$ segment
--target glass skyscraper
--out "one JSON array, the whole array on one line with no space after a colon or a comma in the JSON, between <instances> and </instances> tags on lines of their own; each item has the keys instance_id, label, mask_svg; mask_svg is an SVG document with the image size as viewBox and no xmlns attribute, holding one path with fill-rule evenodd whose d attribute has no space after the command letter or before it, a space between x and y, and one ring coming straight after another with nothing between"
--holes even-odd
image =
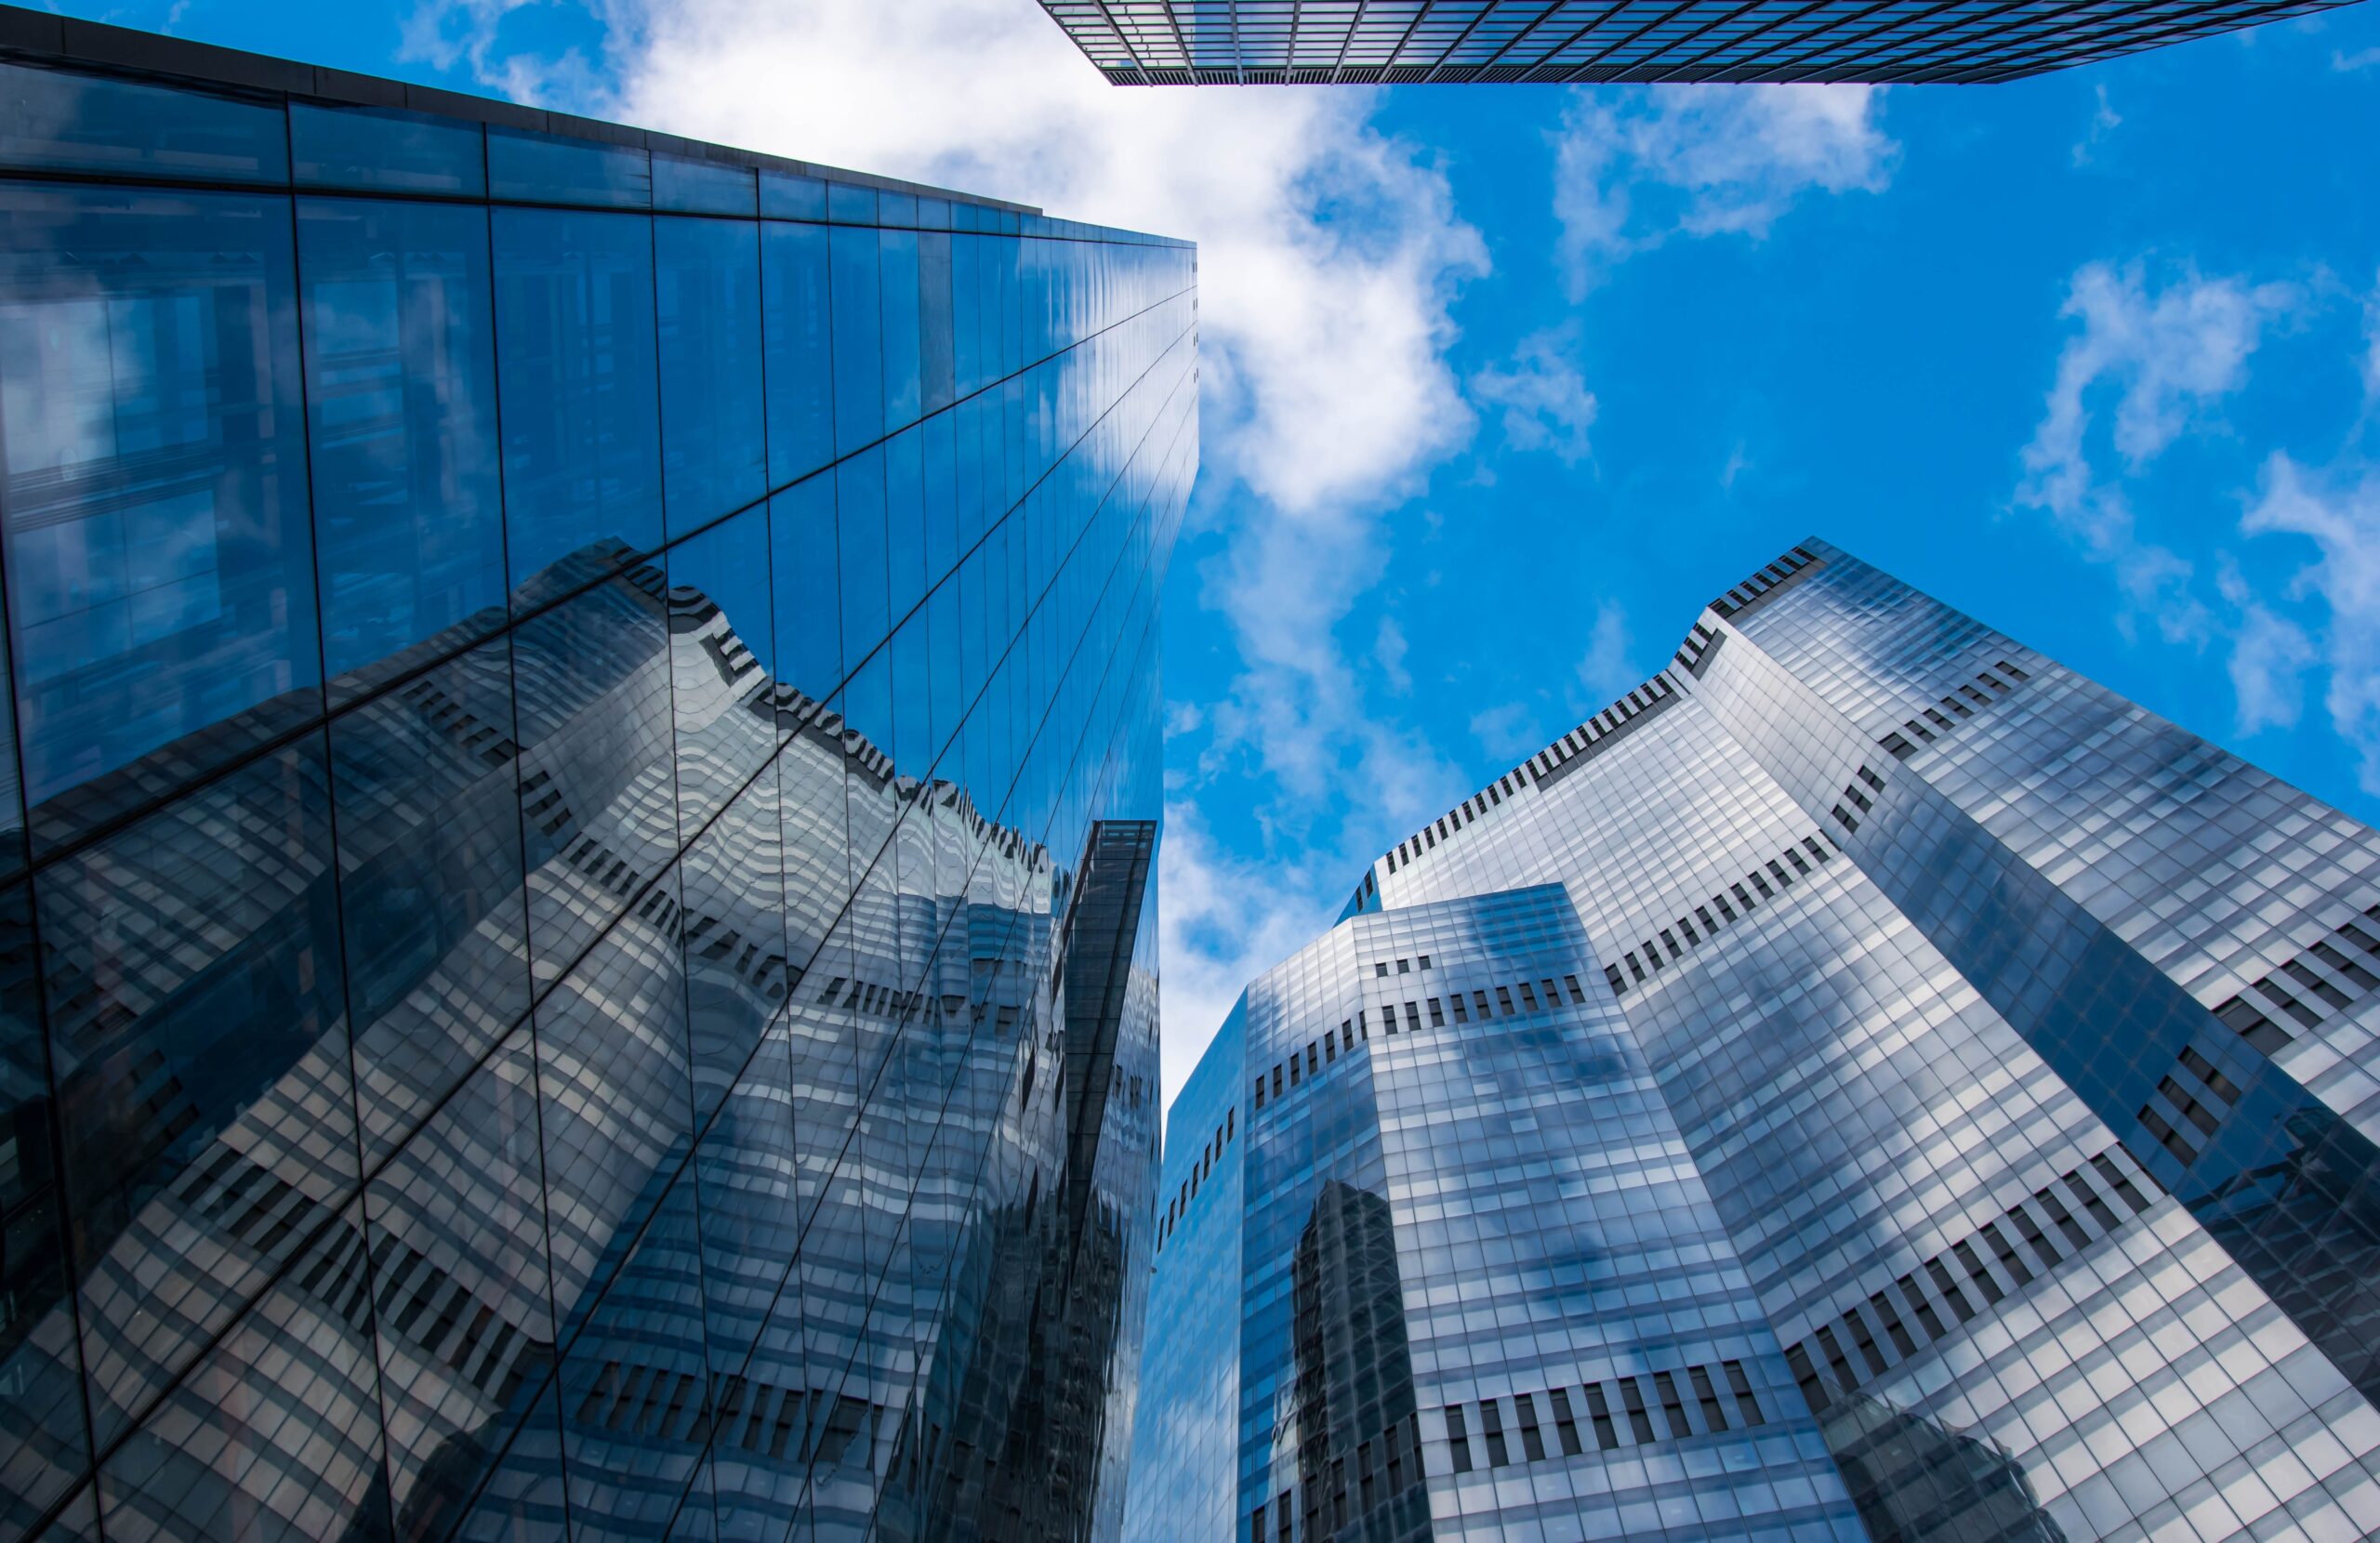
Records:
<instances>
[{"instance_id":1,"label":"glass skyscraper","mask_svg":"<svg viewBox=\"0 0 2380 1543\"><path fill-rule=\"evenodd\" d=\"M2017 1542L2380 1536L2380 834L1835 547L1810 540L1712 601L1662 671L1388 851L1362 877L1335 929L1250 984L1170 1114L1157 1238L1127 1537L1138 1539L1816 1538Z\"/></svg>"},{"instance_id":2,"label":"glass skyscraper","mask_svg":"<svg viewBox=\"0 0 2380 1543\"><path fill-rule=\"evenodd\" d=\"M2009 80L2327 8L2348 0L1884 0L1863 4L1752 5L1727 0L1040 0L1044 7L1113 85L1695 82L1984 83Z\"/></svg>"},{"instance_id":3,"label":"glass skyscraper","mask_svg":"<svg viewBox=\"0 0 2380 1543\"><path fill-rule=\"evenodd\" d=\"M1197 457L1196 253L1184 244L1048 218L1030 209L17 10L0 13L0 527L6 609L0 817L0 1538L1083 1538L1118 1516L1155 1207L1156 603Z\"/></svg>"}]
</instances>

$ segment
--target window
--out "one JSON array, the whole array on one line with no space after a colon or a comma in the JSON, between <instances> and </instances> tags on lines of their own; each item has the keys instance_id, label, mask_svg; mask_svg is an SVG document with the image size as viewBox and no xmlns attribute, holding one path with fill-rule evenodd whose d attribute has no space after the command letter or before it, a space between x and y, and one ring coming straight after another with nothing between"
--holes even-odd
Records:
<instances>
[{"instance_id":1,"label":"window","mask_svg":"<svg viewBox=\"0 0 2380 1543\"><path fill-rule=\"evenodd\" d=\"M1526 1010L1533 1012L1540 1010L1540 1004L1529 983L1524 981L1517 985Z\"/></svg>"},{"instance_id":2,"label":"window","mask_svg":"<svg viewBox=\"0 0 2380 1543\"><path fill-rule=\"evenodd\" d=\"M1458 1473L1470 1471L1474 1466L1461 1405L1448 1405L1445 1410L1448 1436L1454 1471Z\"/></svg>"},{"instance_id":3,"label":"window","mask_svg":"<svg viewBox=\"0 0 2380 1543\"><path fill-rule=\"evenodd\" d=\"M1260 1075L1255 1081L1253 1092L1253 1107L1260 1111L1263 1108L1265 1101L1265 1079Z\"/></svg>"},{"instance_id":4,"label":"window","mask_svg":"<svg viewBox=\"0 0 2380 1543\"><path fill-rule=\"evenodd\" d=\"M1397 973L1401 975L1410 973L1409 961L1406 958L1401 957L1395 960Z\"/></svg>"},{"instance_id":5,"label":"window","mask_svg":"<svg viewBox=\"0 0 2380 1543\"><path fill-rule=\"evenodd\" d=\"M1509 1016L1515 1014L1517 1010L1508 988L1499 985L1494 988L1498 1004L1504 1015Z\"/></svg>"},{"instance_id":6,"label":"window","mask_svg":"<svg viewBox=\"0 0 2380 1543\"><path fill-rule=\"evenodd\" d=\"M1461 994L1458 992L1449 995L1448 1001L1457 1023L1466 1023L1471 1021Z\"/></svg>"},{"instance_id":7,"label":"window","mask_svg":"<svg viewBox=\"0 0 2380 1543\"><path fill-rule=\"evenodd\" d=\"M1484 1021L1492 1017L1488 998L1484 991L1474 990L1473 997L1479 1017Z\"/></svg>"},{"instance_id":8,"label":"window","mask_svg":"<svg viewBox=\"0 0 2380 1543\"><path fill-rule=\"evenodd\" d=\"M1841 804L1836 804L1831 811L1832 815L1847 829L1856 833L1858 827L1857 820L1844 810Z\"/></svg>"},{"instance_id":9,"label":"window","mask_svg":"<svg viewBox=\"0 0 2380 1543\"><path fill-rule=\"evenodd\" d=\"M1857 778L1872 789L1879 792L1883 791L1884 785L1882 780L1864 765L1858 769Z\"/></svg>"},{"instance_id":10,"label":"window","mask_svg":"<svg viewBox=\"0 0 2380 1543\"><path fill-rule=\"evenodd\" d=\"M1418 1033L1421 1025L1416 1002L1408 1000L1404 1004L1406 1023L1408 1029Z\"/></svg>"},{"instance_id":11,"label":"window","mask_svg":"<svg viewBox=\"0 0 2380 1543\"><path fill-rule=\"evenodd\" d=\"M1389 972L1388 967L1385 962L1375 962L1376 978L1386 978Z\"/></svg>"},{"instance_id":12,"label":"window","mask_svg":"<svg viewBox=\"0 0 2380 1543\"><path fill-rule=\"evenodd\" d=\"M1741 884L1730 885L1730 890L1740 907L1746 914L1755 909L1753 902Z\"/></svg>"},{"instance_id":13,"label":"window","mask_svg":"<svg viewBox=\"0 0 2380 1543\"><path fill-rule=\"evenodd\" d=\"M1674 960L1682 957L1683 951L1674 935L1670 930L1662 929L1659 932L1661 943L1667 950L1671 959Z\"/></svg>"},{"instance_id":14,"label":"window","mask_svg":"<svg viewBox=\"0 0 2380 1543\"><path fill-rule=\"evenodd\" d=\"M1432 1026L1444 1026L1446 1022L1440 1000L1435 996L1426 1000Z\"/></svg>"},{"instance_id":15,"label":"window","mask_svg":"<svg viewBox=\"0 0 2380 1543\"><path fill-rule=\"evenodd\" d=\"M1626 983L1617 966L1606 964L1604 968L1607 982L1615 996L1623 994L1626 989Z\"/></svg>"}]
</instances>

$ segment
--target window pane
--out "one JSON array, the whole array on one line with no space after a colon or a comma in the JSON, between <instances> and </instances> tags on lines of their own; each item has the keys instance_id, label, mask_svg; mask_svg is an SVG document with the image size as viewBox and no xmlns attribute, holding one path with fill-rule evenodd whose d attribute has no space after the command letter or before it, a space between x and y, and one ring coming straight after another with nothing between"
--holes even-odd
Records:
<instances>
[{"instance_id":1,"label":"window pane","mask_svg":"<svg viewBox=\"0 0 2380 1543\"><path fill-rule=\"evenodd\" d=\"M330 738L350 1012L355 1024L356 1063L369 1091L363 1107L367 1164L403 1139L529 1008L522 894L521 818L509 640L498 638L332 721Z\"/></svg>"},{"instance_id":2,"label":"window pane","mask_svg":"<svg viewBox=\"0 0 2380 1543\"><path fill-rule=\"evenodd\" d=\"M68 1200L81 1255L82 1317L97 1437L103 1445L164 1373L180 1370L353 1187L357 1172L324 746L318 734L247 766L40 873L36 888Z\"/></svg>"},{"instance_id":3,"label":"window pane","mask_svg":"<svg viewBox=\"0 0 2380 1543\"><path fill-rule=\"evenodd\" d=\"M798 174L764 170L760 173L760 213L766 218L823 222L826 217L826 183L818 178Z\"/></svg>"},{"instance_id":4,"label":"window pane","mask_svg":"<svg viewBox=\"0 0 2380 1543\"><path fill-rule=\"evenodd\" d=\"M493 212L506 507L511 586L527 597L659 546L661 491L651 228L646 217L549 210L499 209Z\"/></svg>"},{"instance_id":5,"label":"window pane","mask_svg":"<svg viewBox=\"0 0 2380 1543\"><path fill-rule=\"evenodd\" d=\"M842 655L846 669L855 669L889 633L888 555L886 549L885 451L879 445L839 465L835 469L840 582L842 609Z\"/></svg>"},{"instance_id":6,"label":"window pane","mask_svg":"<svg viewBox=\"0 0 2380 1543\"><path fill-rule=\"evenodd\" d=\"M718 162L658 153L653 156L654 202L656 209L693 213L753 217L758 213L754 169Z\"/></svg>"},{"instance_id":7,"label":"window pane","mask_svg":"<svg viewBox=\"0 0 2380 1543\"><path fill-rule=\"evenodd\" d=\"M669 661L659 574L641 568L615 577L519 626L513 636L533 969L540 983L555 981L676 851Z\"/></svg>"},{"instance_id":8,"label":"window pane","mask_svg":"<svg viewBox=\"0 0 2380 1543\"><path fill-rule=\"evenodd\" d=\"M486 212L470 206L307 198L298 204L307 390L325 662L334 704L411 663L404 651L428 640L445 653L502 625L505 587Z\"/></svg>"},{"instance_id":9,"label":"window pane","mask_svg":"<svg viewBox=\"0 0 2380 1543\"><path fill-rule=\"evenodd\" d=\"M828 258L829 232L822 227L773 222L761 225L769 481L779 487L828 463L836 454L833 411L834 369L829 339Z\"/></svg>"},{"instance_id":10,"label":"window pane","mask_svg":"<svg viewBox=\"0 0 2380 1543\"><path fill-rule=\"evenodd\" d=\"M867 228L836 228L830 231L833 360L837 455L844 455L880 438L884 432L881 290L878 231Z\"/></svg>"},{"instance_id":11,"label":"window pane","mask_svg":"<svg viewBox=\"0 0 2380 1543\"><path fill-rule=\"evenodd\" d=\"M880 231L881 281L884 313L882 348L885 429L895 429L914 423L920 415L920 263L918 233L910 229Z\"/></svg>"},{"instance_id":12,"label":"window pane","mask_svg":"<svg viewBox=\"0 0 2380 1543\"><path fill-rule=\"evenodd\" d=\"M696 1125L710 1119L754 1054L762 1030L786 992L783 904L784 861L776 769L767 766L689 849L683 863L684 942Z\"/></svg>"},{"instance_id":13,"label":"window pane","mask_svg":"<svg viewBox=\"0 0 2380 1543\"><path fill-rule=\"evenodd\" d=\"M767 663L773 654L767 508L759 505L684 542L668 552L670 628L681 840L690 838L774 753L779 741L774 708L760 694L769 680Z\"/></svg>"},{"instance_id":14,"label":"window pane","mask_svg":"<svg viewBox=\"0 0 2380 1543\"><path fill-rule=\"evenodd\" d=\"M535 1054L526 1025L515 1030L375 1179L368 1194L372 1252L380 1277L376 1319L392 1437L390 1466L402 1516L447 1517L465 1501L529 1407L528 1400L553 1364L554 1330L548 1291L549 1268ZM426 1521L401 1535L425 1536Z\"/></svg>"},{"instance_id":15,"label":"window pane","mask_svg":"<svg viewBox=\"0 0 2380 1543\"><path fill-rule=\"evenodd\" d=\"M485 191L483 132L480 125L390 110L292 102L288 107L294 178L298 186L451 193L475 197Z\"/></svg>"},{"instance_id":16,"label":"window pane","mask_svg":"<svg viewBox=\"0 0 2380 1543\"><path fill-rule=\"evenodd\" d=\"M760 498L768 488L762 396L762 327L756 222L665 218L654 229L668 527L673 536Z\"/></svg>"},{"instance_id":17,"label":"window pane","mask_svg":"<svg viewBox=\"0 0 2380 1543\"><path fill-rule=\"evenodd\" d=\"M650 157L642 149L491 125L487 132L487 169L491 193L495 198L646 209L652 204Z\"/></svg>"},{"instance_id":18,"label":"window pane","mask_svg":"<svg viewBox=\"0 0 2380 1543\"><path fill-rule=\"evenodd\" d=\"M841 681L841 601L836 557L835 477L830 474L812 478L771 500L772 573L779 679L821 702L832 696Z\"/></svg>"},{"instance_id":19,"label":"window pane","mask_svg":"<svg viewBox=\"0 0 2380 1543\"><path fill-rule=\"evenodd\" d=\"M54 843L157 792L119 777L49 810L39 806L178 740L171 776L194 776L321 711L288 200L234 195L0 186L0 442L5 442L7 572L25 779L37 842Z\"/></svg>"},{"instance_id":20,"label":"window pane","mask_svg":"<svg viewBox=\"0 0 2380 1543\"><path fill-rule=\"evenodd\" d=\"M190 90L17 65L0 65L0 166L240 182L285 184L288 175L285 121L282 109Z\"/></svg>"}]
</instances>

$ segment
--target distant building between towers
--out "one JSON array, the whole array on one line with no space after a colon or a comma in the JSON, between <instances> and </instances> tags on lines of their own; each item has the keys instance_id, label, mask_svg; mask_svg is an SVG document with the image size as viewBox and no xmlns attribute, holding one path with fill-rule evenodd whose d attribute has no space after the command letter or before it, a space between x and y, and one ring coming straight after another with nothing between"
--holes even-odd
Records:
<instances>
[{"instance_id":1,"label":"distant building between towers","mask_svg":"<svg viewBox=\"0 0 2380 1543\"><path fill-rule=\"evenodd\" d=\"M1888 0L1876 4L1753 4L1739 0L1042 0L1044 7L1114 85L1826 82L1978 84L2012 80L2328 8L2346 0L2086 0L2082 3Z\"/></svg>"}]
</instances>

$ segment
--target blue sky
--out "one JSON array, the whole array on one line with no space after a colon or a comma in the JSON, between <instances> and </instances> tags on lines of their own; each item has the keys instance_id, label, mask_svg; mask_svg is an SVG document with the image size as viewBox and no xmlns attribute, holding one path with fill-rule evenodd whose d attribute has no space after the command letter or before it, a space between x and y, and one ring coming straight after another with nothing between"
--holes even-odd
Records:
<instances>
[{"instance_id":1,"label":"blue sky","mask_svg":"<svg viewBox=\"0 0 2380 1543\"><path fill-rule=\"evenodd\" d=\"M1709 597L1806 534L1831 539L2371 822L2380 817L2380 5L1997 87L1117 91L1101 84L1029 0L430 0L332 7L277 0L143 0L68 11L1010 196L1066 215L1198 238L1207 373L1203 479L1167 599L1166 1063L1177 1088L1241 983L1326 926L1365 862L1659 666Z\"/></svg>"}]
</instances>

